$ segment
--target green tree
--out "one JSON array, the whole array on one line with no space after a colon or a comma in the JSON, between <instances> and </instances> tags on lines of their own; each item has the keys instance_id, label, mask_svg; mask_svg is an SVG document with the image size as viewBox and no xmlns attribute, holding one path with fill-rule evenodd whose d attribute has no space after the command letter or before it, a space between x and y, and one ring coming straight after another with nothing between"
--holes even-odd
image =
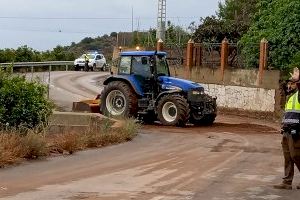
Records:
<instances>
[{"instance_id":1,"label":"green tree","mask_svg":"<svg viewBox=\"0 0 300 200\"><path fill-rule=\"evenodd\" d=\"M218 17L228 23L235 22L233 23L238 24L243 27L247 29L250 26L253 15L256 13L258 0L225 0L225 3L219 2L219 9L217 13Z\"/></svg>"},{"instance_id":2,"label":"green tree","mask_svg":"<svg viewBox=\"0 0 300 200\"><path fill-rule=\"evenodd\" d=\"M167 23L166 38L166 43L171 43L182 44L183 42L185 45L188 41L190 37L189 33L183 29L183 28L179 26L175 26L175 25L170 22L172 21L168 21Z\"/></svg>"},{"instance_id":3,"label":"green tree","mask_svg":"<svg viewBox=\"0 0 300 200\"><path fill-rule=\"evenodd\" d=\"M25 77L14 75L13 76L2 71L0 71L0 124L12 127L23 127L32 128L42 123L46 123L49 117L52 112L52 103L50 103L46 97L47 90L45 86L37 82L30 82L26 81Z\"/></svg>"},{"instance_id":4,"label":"green tree","mask_svg":"<svg viewBox=\"0 0 300 200\"><path fill-rule=\"evenodd\" d=\"M200 18L200 25L197 27L194 22L190 25L190 29L193 33L193 37L195 41L199 42L203 42L220 43L225 37L231 42L237 42L248 30L252 20L252 18L256 12L257 8L256 5L259 0L225 0L224 3L219 2L219 9L217 12L217 16L209 16L205 18Z\"/></svg>"},{"instance_id":5,"label":"green tree","mask_svg":"<svg viewBox=\"0 0 300 200\"><path fill-rule=\"evenodd\" d=\"M257 64L257 57L259 49L257 48L253 48L253 43L259 43L262 38L266 38L269 42L269 63L270 67L288 71L291 63L296 62L300 49L300 0L260 0L259 5L258 3L259 10L254 17L254 21L249 30L243 37L240 43L244 47L242 52L248 65L252 66Z\"/></svg>"},{"instance_id":6,"label":"green tree","mask_svg":"<svg viewBox=\"0 0 300 200\"><path fill-rule=\"evenodd\" d=\"M0 63L14 62L16 59L16 57L15 50L11 49L3 49L5 50L0 50Z\"/></svg>"},{"instance_id":7,"label":"green tree","mask_svg":"<svg viewBox=\"0 0 300 200\"><path fill-rule=\"evenodd\" d=\"M29 62L34 61L34 54L33 49L32 49L25 45L26 46L22 46L16 49L15 54L16 54L16 58L15 61L18 62Z\"/></svg>"}]
</instances>

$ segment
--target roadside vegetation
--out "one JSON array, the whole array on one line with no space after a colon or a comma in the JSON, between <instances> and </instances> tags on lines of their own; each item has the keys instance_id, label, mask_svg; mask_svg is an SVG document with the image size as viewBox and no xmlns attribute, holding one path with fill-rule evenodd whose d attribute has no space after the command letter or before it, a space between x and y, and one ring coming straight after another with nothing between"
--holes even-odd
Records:
<instances>
[{"instance_id":1,"label":"roadside vegetation","mask_svg":"<svg viewBox=\"0 0 300 200\"><path fill-rule=\"evenodd\" d=\"M43 51L38 51L27 46L21 46L16 49L8 48L4 49L0 49L0 63L19 62L30 62L53 61L72 61L85 52L89 50L101 50L107 59L110 60L112 56L113 52L113 48L116 44L117 37L116 33L112 33L111 35L107 35L101 36L95 38L87 37L83 39L77 43L73 42L68 46L64 46L58 45L51 50Z\"/></svg>"},{"instance_id":2,"label":"roadside vegetation","mask_svg":"<svg viewBox=\"0 0 300 200\"><path fill-rule=\"evenodd\" d=\"M0 168L9 165L19 163L25 160L29 160L43 158L50 155L57 154L72 154L77 151L89 148L103 147L108 145L121 143L132 140L136 136L139 126L133 119L122 119L119 126L113 127L114 123L108 119L103 120L97 124L92 124L88 130L81 133L75 132L67 128L62 132L53 134L49 134L48 120L52 113L53 105L47 98L47 88L37 81L27 81L24 77L10 74L0 70Z\"/></svg>"},{"instance_id":3,"label":"roadside vegetation","mask_svg":"<svg viewBox=\"0 0 300 200\"><path fill-rule=\"evenodd\" d=\"M26 160L32 160L44 158L53 155L60 155L72 154L79 151L91 148L98 148L130 141L136 136L139 126L133 119L124 119L119 127L114 128L111 122L109 121L101 123L98 127L93 127L89 130L78 134L67 129L63 132L54 134L47 134L47 127L33 129L25 131L18 129L4 129L0 130L0 168L10 165L19 163Z\"/></svg>"},{"instance_id":4,"label":"roadside vegetation","mask_svg":"<svg viewBox=\"0 0 300 200\"><path fill-rule=\"evenodd\" d=\"M39 125L47 123L48 119L52 112L53 105L47 98L47 88L36 80L32 81L27 81L24 76L13 75L7 72L0 70L0 124L6 128L34 128Z\"/></svg>"},{"instance_id":5,"label":"roadside vegetation","mask_svg":"<svg viewBox=\"0 0 300 200\"><path fill-rule=\"evenodd\" d=\"M237 43L241 55L245 61L246 67L251 68L258 67L259 49L259 43L264 38L269 42L269 52L268 67L271 69L276 69L289 72L296 65L300 66L300 51L299 40L300 30L299 26L300 22L300 0L226 0L219 3L219 7L215 15L205 17L200 19L200 23L192 22L189 29L193 32L193 37L196 42L211 43L221 43L225 36L230 43Z\"/></svg>"}]
</instances>

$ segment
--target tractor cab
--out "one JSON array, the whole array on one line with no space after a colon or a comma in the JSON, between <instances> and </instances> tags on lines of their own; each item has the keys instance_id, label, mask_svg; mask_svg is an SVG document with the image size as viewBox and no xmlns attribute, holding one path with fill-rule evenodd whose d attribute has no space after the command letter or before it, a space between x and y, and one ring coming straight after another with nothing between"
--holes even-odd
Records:
<instances>
[{"instance_id":1,"label":"tractor cab","mask_svg":"<svg viewBox=\"0 0 300 200\"><path fill-rule=\"evenodd\" d=\"M158 90L156 90L158 86L156 81L159 76L170 76L168 65L166 59L166 52L142 51L135 51L133 52L124 52L120 54L120 61L118 69L118 76L130 76L130 79L138 83L137 87L138 87L142 94L143 94L155 91L157 96Z\"/></svg>"}]
</instances>

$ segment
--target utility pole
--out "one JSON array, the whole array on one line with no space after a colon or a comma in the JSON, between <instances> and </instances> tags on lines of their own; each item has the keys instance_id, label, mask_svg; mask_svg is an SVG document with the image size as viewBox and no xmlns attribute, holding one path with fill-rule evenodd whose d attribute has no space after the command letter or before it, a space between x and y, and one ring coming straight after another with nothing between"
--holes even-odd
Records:
<instances>
[{"instance_id":1,"label":"utility pole","mask_svg":"<svg viewBox=\"0 0 300 200\"><path fill-rule=\"evenodd\" d=\"M132 8L132 20L131 18L132 24L132 34L134 30L134 14L133 5Z\"/></svg>"},{"instance_id":2,"label":"utility pole","mask_svg":"<svg viewBox=\"0 0 300 200\"><path fill-rule=\"evenodd\" d=\"M158 0L158 11L157 24L157 28L156 39L159 40L161 39L164 43L165 42L166 34L166 0Z\"/></svg>"}]
</instances>

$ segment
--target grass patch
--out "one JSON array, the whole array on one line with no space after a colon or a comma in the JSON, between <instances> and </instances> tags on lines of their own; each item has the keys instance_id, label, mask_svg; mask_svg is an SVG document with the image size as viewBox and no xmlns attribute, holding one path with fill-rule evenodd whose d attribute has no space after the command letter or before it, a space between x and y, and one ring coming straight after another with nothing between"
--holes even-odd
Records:
<instances>
[{"instance_id":1,"label":"grass patch","mask_svg":"<svg viewBox=\"0 0 300 200\"><path fill-rule=\"evenodd\" d=\"M6 165L17 163L20 161L24 154L20 136L16 134L11 134L1 133L0 136L0 167L4 167Z\"/></svg>"},{"instance_id":2,"label":"grass patch","mask_svg":"<svg viewBox=\"0 0 300 200\"><path fill-rule=\"evenodd\" d=\"M13 164L21 162L23 160L37 159L41 157L45 157L51 155L51 153L66 154L73 154L74 152L89 148L97 148L125 142L132 140L136 136L140 126L134 119L128 119L122 120L121 125L116 128L112 127L113 123L109 119L105 119L100 123L91 125L87 131L79 134L73 131L69 131L67 129L60 133L48 135L45 128L40 128L33 130L26 129L26 130L17 129L13 130L8 130L4 129L0 130L0 168Z\"/></svg>"}]
</instances>

